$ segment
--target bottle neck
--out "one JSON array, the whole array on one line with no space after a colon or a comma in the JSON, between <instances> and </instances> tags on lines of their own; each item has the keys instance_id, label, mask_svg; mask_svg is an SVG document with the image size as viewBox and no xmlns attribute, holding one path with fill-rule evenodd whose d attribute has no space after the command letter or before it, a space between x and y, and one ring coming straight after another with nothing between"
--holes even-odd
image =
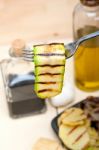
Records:
<instances>
[{"instance_id":1,"label":"bottle neck","mask_svg":"<svg viewBox=\"0 0 99 150\"><path fill-rule=\"evenodd\" d=\"M82 5L83 9L86 11L91 12L95 12L99 11L99 6L95 6L91 7L90 6Z\"/></svg>"}]
</instances>

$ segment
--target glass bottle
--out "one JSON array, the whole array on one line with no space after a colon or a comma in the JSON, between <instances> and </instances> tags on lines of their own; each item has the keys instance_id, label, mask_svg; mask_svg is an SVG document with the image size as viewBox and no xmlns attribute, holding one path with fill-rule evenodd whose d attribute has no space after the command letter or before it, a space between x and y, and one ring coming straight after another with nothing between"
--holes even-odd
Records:
<instances>
[{"instance_id":1,"label":"glass bottle","mask_svg":"<svg viewBox=\"0 0 99 150\"><path fill-rule=\"evenodd\" d=\"M8 106L10 111L11 116L14 117L18 117L31 114L42 113L46 110L45 107L46 109L45 101L37 97L37 96L34 90L34 83L35 79L34 70L34 64L33 62L25 61L22 56L22 50L27 47L25 45L24 41L19 39L17 40L16 40L12 43L12 47L10 48L9 53L11 57L11 58L7 64L6 65L6 85L7 85L6 89Z\"/></svg>"},{"instance_id":2,"label":"glass bottle","mask_svg":"<svg viewBox=\"0 0 99 150\"><path fill-rule=\"evenodd\" d=\"M99 35L98 37L91 39L82 43L78 48L76 54L75 52L74 61L75 80L76 85L79 88L86 91L92 91L99 90ZM76 40L81 37L85 35L89 34L96 31L99 31L99 0L80 0L80 3L75 7L73 15L73 26L74 40Z\"/></svg>"},{"instance_id":3,"label":"glass bottle","mask_svg":"<svg viewBox=\"0 0 99 150\"><path fill-rule=\"evenodd\" d=\"M7 63L7 83L10 88L17 86L21 86L17 84L21 84L23 85L31 83L33 84L33 78L34 80L33 75L34 66L33 62L29 62L24 60L22 56L22 49L25 49L26 45L25 47L25 43L24 41L20 39L15 39L17 40L13 41L12 46L9 51L10 57L11 55L11 59L9 63L8 65Z\"/></svg>"}]
</instances>

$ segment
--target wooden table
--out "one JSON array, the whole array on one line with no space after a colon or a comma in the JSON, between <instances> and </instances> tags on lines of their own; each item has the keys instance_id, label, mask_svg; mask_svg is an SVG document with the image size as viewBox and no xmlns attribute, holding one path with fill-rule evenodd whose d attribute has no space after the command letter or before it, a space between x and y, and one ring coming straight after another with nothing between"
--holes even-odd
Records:
<instances>
[{"instance_id":1,"label":"wooden table","mask_svg":"<svg viewBox=\"0 0 99 150\"><path fill-rule=\"evenodd\" d=\"M11 41L17 38L22 38L26 40L27 41L39 40L46 39L50 39L55 38L53 39L62 38L72 38L72 14L74 7L77 3L79 0L1 0L0 3L0 44L7 44L11 43ZM2 4L3 2L4 1L4 4Z\"/></svg>"}]
</instances>

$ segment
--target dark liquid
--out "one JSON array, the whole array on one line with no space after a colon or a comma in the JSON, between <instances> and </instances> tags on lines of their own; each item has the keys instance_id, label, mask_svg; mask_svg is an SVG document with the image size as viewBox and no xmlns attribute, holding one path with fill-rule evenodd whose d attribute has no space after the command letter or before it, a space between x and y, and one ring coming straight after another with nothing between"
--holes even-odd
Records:
<instances>
[{"instance_id":1,"label":"dark liquid","mask_svg":"<svg viewBox=\"0 0 99 150\"><path fill-rule=\"evenodd\" d=\"M99 88L99 36L98 36L94 38L93 38L82 43L77 50L77 51L74 58L75 59L74 63L75 67L75 77L76 85L81 89L87 91L91 91L98 90ZM75 39L77 39L83 36L88 34L99 30L98 28L91 26L85 26L85 27L78 30Z\"/></svg>"},{"instance_id":2,"label":"dark liquid","mask_svg":"<svg viewBox=\"0 0 99 150\"><path fill-rule=\"evenodd\" d=\"M38 98L33 89L35 88L33 87L35 78L33 73L31 73L29 74L20 76L16 75L9 75L9 92L11 96L9 102L8 100L8 105L10 110L10 114L15 117L20 116L26 115L34 113L37 113L41 111L42 113L42 111L45 107L45 101L39 98Z\"/></svg>"},{"instance_id":3,"label":"dark liquid","mask_svg":"<svg viewBox=\"0 0 99 150\"><path fill-rule=\"evenodd\" d=\"M19 87L25 85L33 84L34 86L35 77L33 73L31 71L30 73L21 75L14 75L10 74L8 78L8 86L11 88Z\"/></svg>"}]
</instances>

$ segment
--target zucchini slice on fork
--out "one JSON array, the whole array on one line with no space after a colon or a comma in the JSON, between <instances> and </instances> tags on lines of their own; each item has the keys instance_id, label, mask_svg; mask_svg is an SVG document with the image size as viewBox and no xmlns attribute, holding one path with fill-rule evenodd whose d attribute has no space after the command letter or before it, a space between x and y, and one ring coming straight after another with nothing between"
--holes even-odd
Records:
<instances>
[{"instance_id":1,"label":"zucchini slice on fork","mask_svg":"<svg viewBox=\"0 0 99 150\"><path fill-rule=\"evenodd\" d=\"M57 95L62 91L63 83L65 68L66 57L65 56L65 48L63 43L53 43L51 44L37 45L33 47L34 49L34 55L35 73L35 86L34 86L36 94L41 98L49 98Z\"/></svg>"}]
</instances>

